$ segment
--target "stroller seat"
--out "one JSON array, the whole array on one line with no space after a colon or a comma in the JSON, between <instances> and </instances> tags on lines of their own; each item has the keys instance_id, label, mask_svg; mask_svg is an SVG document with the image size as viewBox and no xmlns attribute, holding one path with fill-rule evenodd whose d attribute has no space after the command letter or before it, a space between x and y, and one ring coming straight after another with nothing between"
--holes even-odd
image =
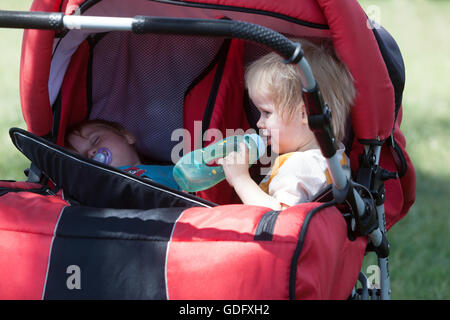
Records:
<instances>
[{"instance_id":1,"label":"stroller seat","mask_svg":"<svg viewBox=\"0 0 450 320\"><path fill-rule=\"evenodd\" d=\"M64 136L69 128L85 119L99 118L119 122L137 137L139 150L156 163L171 163L179 150L191 150L213 142L204 138L209 128L225 134L229 131L255 128L257 112L248 99L243 80L246 65L270 49L250 40L200 34L132 34L121 31L72 29L55 32L30 29L24 33L21 79L22 107L28 130L11 129L12 143L32 161L37 180L22 183L0 182L0 242L11 244L1 248L0 264L5 271L0 279L10 289L0 292L1 298L66 299L347 299L357 281L368 242L367 235L357 234L345 213L349 208L332 197L294 206L281 212L262 207L242 205L233 190L225 181L208 190L192 194L182 193L84 158L64 148ZM371 192L364 195L386 210L377 218L382 226L385 212L387 230L405 215L414 201L416 173L405 150L406 141L400 130L404 70L399 49L385 29L368 29L366 16L357 1L338 2L305 0L298 3L265 1L246 3L238 1L131 1L125 7L122 1L73 0L48 2L35 0L31 10L64 12L68 15L129 17L137 14L181 18L205 18L230 21L239 20L259 24L288 36L331 40L338 55L352 73L358 94L351 113L351 129L348 146L354 181ZM16 271L17 259L4 259L20 255L29 262ZM386 171L399 173L384 183Z\"/></svg>"}]
</instances>

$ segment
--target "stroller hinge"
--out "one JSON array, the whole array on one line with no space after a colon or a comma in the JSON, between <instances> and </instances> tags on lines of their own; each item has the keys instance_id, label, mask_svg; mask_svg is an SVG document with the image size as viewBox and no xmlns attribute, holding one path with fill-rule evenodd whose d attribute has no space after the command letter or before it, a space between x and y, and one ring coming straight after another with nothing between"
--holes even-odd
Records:
<instances>
[{"instance_id":1,"label":"stroller hinge","mask_svg":"<svg viewBox=\"0 0 450 320\"><path fill-rule=\"evenodd\" d=\"M48 179L38 167L33 163L30 163L30 168L24 169L24 173L27 177L27 182L34 183L43 184L43 185L47 183Z\"/></svg>"},{"instance_id":2,"label":"stroller hinge","mask_svg":"<svg viewBox=\"0 0 450 320\"><path fill-rule=\"evenodd\" d=\"M352 226L349 231L349 238L353 239L359 236L369 235L369 243L368 248L376 252L380 258L386 258L389 254L389 243L385 235L386 229L385 225L384 212L385 192L384 183L387 179L396 178L398 173L393 173L385 169L378 165L381 146L368 145L364 153L359 158L359 169L357 173L356 181L353 185L360 199L360 204L356 203L359 200L350 194L347 199L352 207L359 209L359 213L353 216L354 221Z\"/></svg>"},{"instance_id":3,"label":"stroller hinge","mask_svg":"<svg viewBox=\"0 0 450 320\"><path fill-rule=\"evenodd\" d=\"M389 171L383 168L377 164L377 157L375 153L371 147L368 151L359 156L359 162L360 166L357 175L357 182L366 188L370 191L371 195L375 201L376 206L384 205L385 197L384 181L391 179L398 179L398 173Z\"/></svg>"}]
</instances>

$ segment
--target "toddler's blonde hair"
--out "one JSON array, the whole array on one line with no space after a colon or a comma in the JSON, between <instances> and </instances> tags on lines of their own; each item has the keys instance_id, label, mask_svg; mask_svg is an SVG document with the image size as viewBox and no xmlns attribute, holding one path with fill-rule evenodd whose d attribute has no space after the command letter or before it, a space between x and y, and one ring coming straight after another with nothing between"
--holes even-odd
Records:
<instances>
[{"instance_id":1,"label":"toddler's blonde hair","mask_svg":"<svg viewBox=\"0 0 450 320\"><path fill-rule=\"evenodd\" d=\"M332 122L335 138L339 141L344 140L347 117L356 94L351 74L343 63L337 58L330 41L322 41L319 45L303 39L291 39L301 43L304 54L311 67L314 76L317 81L323 97L330 107L332 114ZM289 121L293 116L295 112L301 112L302 90L299 71L297 66L283 63L284 58L273 52L258 59L248 66L245 76L245 82L251 96L256 93L272 102L277 112Z\"/></svg>"}]
</instances>

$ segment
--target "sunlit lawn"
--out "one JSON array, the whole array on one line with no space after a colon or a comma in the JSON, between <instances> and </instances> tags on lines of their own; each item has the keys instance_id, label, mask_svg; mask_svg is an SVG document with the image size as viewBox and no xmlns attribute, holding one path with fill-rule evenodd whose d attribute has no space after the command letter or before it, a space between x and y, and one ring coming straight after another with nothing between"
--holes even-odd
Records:
<instances>
[{"instance_id":1,"label":"sunlit lawn","mask_svg":"<svg viewBox=\"0 0 450 320\"><path fill-rule=\"evenodd\" d=\"M450 19L450 3L446 1L413 1L409 0L377 1L359 1L366 10L372 5L379 8L380 22L396 39L403 54L406 68L406 83L403 101L403 120L402 129L407 139L407 150L415 166L417 175L417 195L416 202L406 218L393 227L388 236L392 243L390 261L392 297L396 299L450 299L450 288L447 274L450 269L450 246L448 209L450 208L450 93L449 89L450 81L450 38L447 33ZM376 12L376 8L372 8L372 12ZM373 263L374 259L367 263Z\"/></svg>"},{"instance_id":2,"label":"sunlit lawn","mask_svg":"<svg viewBox=\"0 0 450 320\"><path fill-rule=\"evenodd\" d=\"M24 169L29 166L29 161L12 145L8 132L9 128L14 127L26 128L25 127L20 107L19 88L19 71L20 49L22 38L22 30L6 29L0 29L0 38L2 43L2 47L0 63L0 179L23 180L25 177L23 173ZM32 1L28 0L16 0L14 1L2 1L0 8L4 10L28 10Z\"/></svg>"}]
</instances>

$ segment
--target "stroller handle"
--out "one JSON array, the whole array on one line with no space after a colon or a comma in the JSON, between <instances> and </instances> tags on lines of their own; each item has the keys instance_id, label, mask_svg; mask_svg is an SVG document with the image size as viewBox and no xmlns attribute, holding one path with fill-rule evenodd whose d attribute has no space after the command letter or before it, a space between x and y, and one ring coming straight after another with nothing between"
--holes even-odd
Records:
<instances>
[{"instance_id":1,"label":"stroller handle","mask_svg":"<svg viewBox=\"0 0 450 320\"><path fill-rule=\"evenodd\" d=\"M15 28L32 29L55 30L60 30L64 28L63 19L65 14L57 12L39 12L17 11L12 11L0 10L0 28Z\"/></svg>"},{"instance_id":2,"label":"stroller handle","mask_svg":"<svg viewBox=\"0 0 450 320\"><path fill-rule=\"evenodd\" d=\"M96 16L66 15L60 12L14 11L0 10L0 28L17 28L51 30L60 31L64 29L118 30L123 31L131 31L137 34L150 33L213 36L235 38L257 42L267 46L285 58L285 63L298 63L303 87L307 90L312 90L317 86L309 66L303 55L300 44L292 41L278 32L262 26L241 21L218 19L173 18L167 17L136 16L132 18Z\"/></svg>"},{"instance_id":3,"label":"stroller handle","mask_svg":"<svg viewBox=\"0 0 450 320\"><path fill-rule=\"evenodd\" d=\"M212 36L228 37L254 41L268 46L291 62L298 62L303 56L303 52L296 51L297 45L293 42L281 34L270 29L259 25L240 21L221 19L204 19L182 18L148 17L149 16L136 16L133 20L132 30L136 33L161 33ZM295 53L298 57L293 57Z\"/></svg>"}]
</instances>

